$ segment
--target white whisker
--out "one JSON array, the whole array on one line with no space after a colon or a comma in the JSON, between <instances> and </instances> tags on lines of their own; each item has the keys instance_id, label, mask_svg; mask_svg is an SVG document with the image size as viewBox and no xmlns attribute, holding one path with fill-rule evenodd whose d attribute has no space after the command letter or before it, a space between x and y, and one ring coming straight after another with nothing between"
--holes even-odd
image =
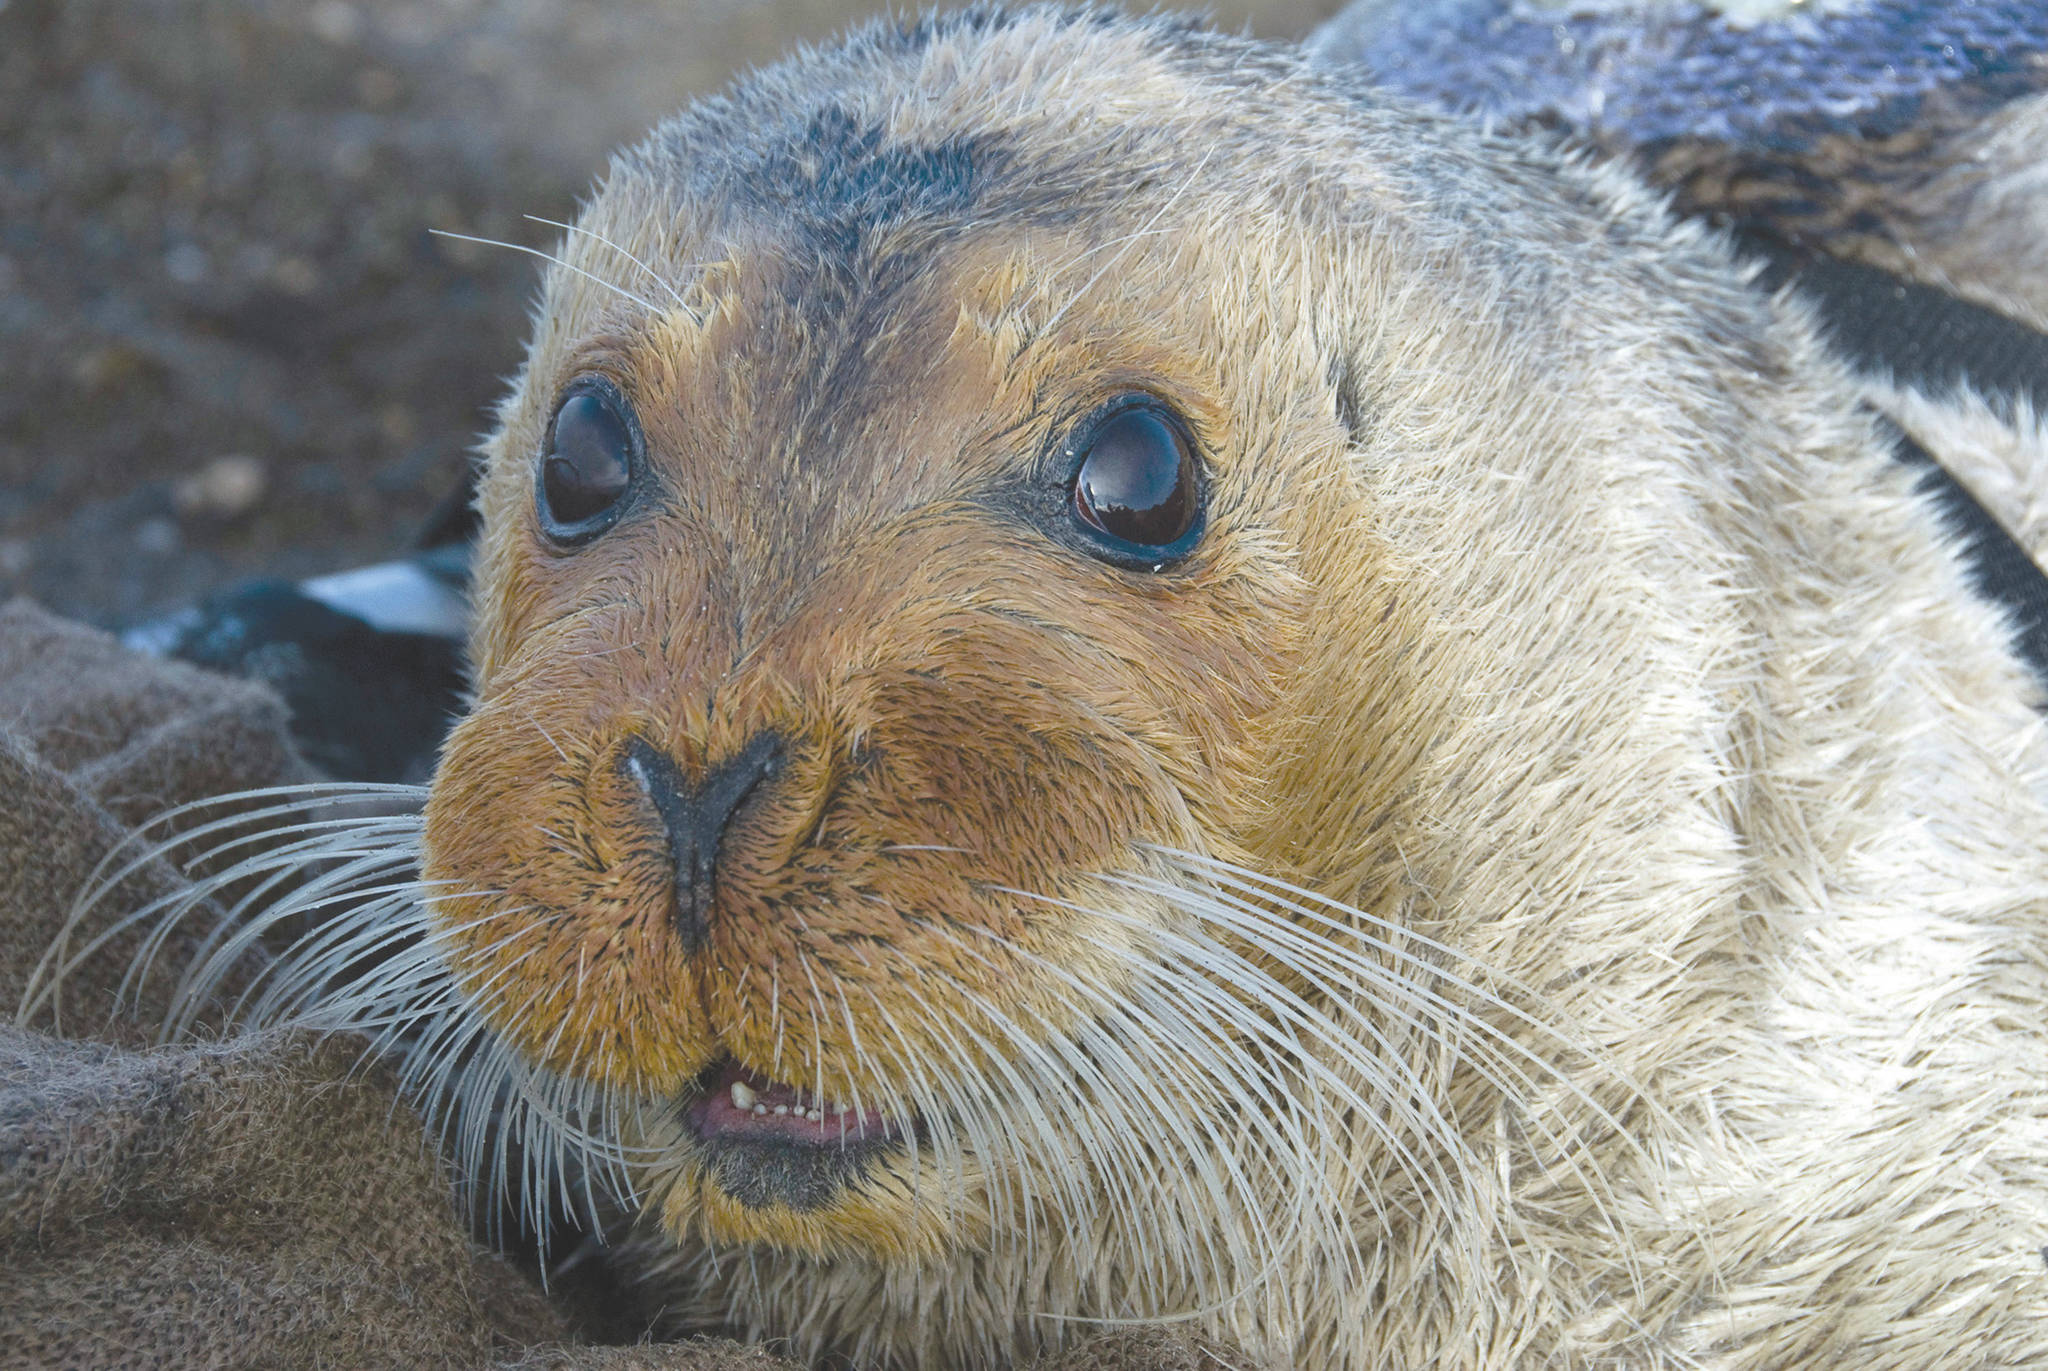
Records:
<instances>
[{"instance_id":1,"label":"white whisker","mask_svg":"<svg viewBox=\"0 0 2048 1371\"><path fill-rule=\"evenodd\" d=\"M667 293L677 306L696 318L696 311L692 310L683 296L673 284L645 262L606 236L584 227L526 213L525 219L588 238L624 257Z\"/></svg>"},{"instance_id":2,"label":"white whisker","mask_svg":"<svg viewBox=\"0 0 2048 1371\"><path fill-rule=\"evenodd\" d=\"M639 305L650 314L657 314L661 312L657 306L643 297L566 261L557 255L538 249L518 244L441 229L428 229L430 234L455 240L502 248L536 257L572 273Z\"/></svg>"}]
</instances>

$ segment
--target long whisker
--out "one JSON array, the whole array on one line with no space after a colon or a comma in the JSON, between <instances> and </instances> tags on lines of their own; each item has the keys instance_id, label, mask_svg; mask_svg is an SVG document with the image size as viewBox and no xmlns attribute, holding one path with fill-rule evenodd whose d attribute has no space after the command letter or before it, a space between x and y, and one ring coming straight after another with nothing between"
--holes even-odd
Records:
<instances>
[{"instance_id":1,"label":"long whisker","mask_svg":"<svg viewBox=\"0 0 2048 1371\"><path fill-rule=\"evenodd\" d=\"M659 307L639 295L573 264L552 253L523 245L441 229L429 229L430 234L455 240L508 249L539 258L594 283L640 306L650 314L660 314Z\"/></svg>"},{"instance_id":2,"label":"long whisker","mask_svg":"<svg viewBox=\"0 0 2048 1371\"><path fill-rule=\"evenodd\" d=\"M1213 144L1205 150L1201 158L1180 184L1140 228L1130 234L1090 249L1090 253L1110 246L1118 249L1055 313L1036 328L1035 332L1041 336L1049 335L1055 324L1125 258L1139 240L1153 235L1159 222L1199 179L1215 151Z\"/></svg>"},{"instance_id":3,"label":"long whisker","mask_svg":"<svg viewBox=\"0 0 2048 1371\"><path fill-rule=\"evenodd\" d=\"M1101 1075L1100 1064L1087 1054L1062 1053L1076 1059L1057 1062L1046 1078L1063 1090L1075 1076L1095 1081L1097 1099L1076 1102L1081 1117L1101 1107L1100 1099L1120 1101L1128 1095L1146 1095L1161 1117L1195 1116L1184 1101L1168 1101L1156 1093L1155 1082L1171 1075L1165 1062L1155 1064L1161 1069L1139 1073L1139 1083L1126 1092ZM1127 1007L1116 998L986 929L973 929L1007 954L1021 959L1058 978L1085 1003L1089 1015L1096 1023L1121 1022L1132 1017ZM1046 1061L1046 1054L1071 1046L1066 1035L1054 1032L1038 1013L1025 1007L1040 1024L1039 1034L1025 1034L989 1002L946 973L939 973L958 994L1006 1032L1013 1043L1035 1061ZM1005 971L986 950L974 948L961 937L925 921L917 921L934 936L944 938L1001 977ZM1234 1102L1245 1118L1264 1121L1272 1112L1272 1101L1239 1094ZM1191 1031L1158 1035L1166 1042L1194 1042L1198 1037ZM1141 1048L1151 1046L1151 1037L1142 1032L1132 1035ZM1125 1129L1119 1136L1135 1136L1145 1130ZM1299 1156L1301 1148L1284 1146L1280 1149ZM1172 1026L1152 1023L1155 1029Z\"/></svg>"},{"instance_id":4,"label":"long whisker","mask_svg":"<svg viewBox=\"0 0 2048 1371\"><path fill-rule=\"evenodd\" d=\"M314 806L384 801L419 802L425 794L421 787L344 783L317 783L243 791L182 804L158 815L129 832L103 855L87 878L58 931L28 979L16 1011L16 1026L22 1026L51 1005L58 985L89 958L124 933L169 908L185 904L185 894L177 890L153 900L114 923L76 950L71 947L77 931L114 890L152 865L221 831L248 830L250 836L221 850L263 841L266 832L273 836L306 830L298 825L266 830L267 821ZM225 807L232 809L227 816L152 840L151 835L190 815ZM280 799L284 802L251 809L238 808L253 801ZM345 826L364 821L361 816L331 822Z\"/></svg>"},{"instance_id":5,"label":"long whisker","mask_svg":"<svg viewBox=\"0 0 2048 1371\"><path fill-rule=\"evenodd\" d=\"M1092 1048L1061 1034L1009 1035L1014 1039L1058 1051L1061 1060L1037 1085L1056 1098L1071 1091L1075 1081L1094 1077L1099 1083L1086 1099L1074 1099L1062 1112L1072 1121L1108 1120L1103 1131L1127 1157L1097 1161L1109 1183L1120 1175L1143 1179L1129 1210L1112 1206L1111 1212L1147 1215L1159 1210L1158 1172L1135 1148L1139 1140L1153 1135L1159 1118L1201 1122L1206 1112L1160 1094L1158 1082L1188 1080L1188 1061L1157 1056L1162 1044L1193 1044L1210 1036L1154 1000L1137 1009L1074 977L1066 968L1024 952L985 929L975 929L1059 980L1086 1003L1085 1021L1104 1028L1128 1021L1128 1029L1113 1038L1091 1037ZM1217 1137L1211 1148L1173 1148L1173 1154L1198 1166L1208 1199L1189 1210L1189 1219L1230 1208L1254 1218L1255 1249L1194 1262L1192 1252L1182 1251L1182 1268L1215 1270L1230 1293L1212 1305L1172 1313L1154 1300L1136 1322L1200 1316L1242 1298L1276 1267L1288 1242L1265 1230L1261 1216L1270 1199L1249 1182L1233 1149ZM1286 1089L1267 1072L1253 1068L1218 1074L1227 1094L1235 1093L1234 1116L1266 1131L1277 1175L1299 1177L1315 1174L1316 1147L1296 1128L1272 1131L1297 1116L1281 1106ZM1159 1255L1171 1249L1171 1238L1206 1242L1219 1235L1213 1225L1195 1221L1172 1233L1156 1228L1131 1248ZM1306 1216L1324 1201L1296 1186L1300 1206L1292 1232L1317 1231ZM1118 1061L1132 1048L1140 1054L1117 1069L1118 1085L1098 1076L1096 1067ZM1145 1099L1151 1108L1136 1115L1123 1112L1125 1099ZM1239 1083L1254 1080L1266 1088L1253 1095L1243 1094ZM949 986L972 1002L980 999L948 976ZM1234 1279L1219 1273L1232 1268L1247 1273ZM1092 1130L1080 1129L1084 1147L1092 1141ZM1308 1095L1312 1113L1321 1106L1316 1096ZM1225 1176L1208 1174L1208 1168L1221 1165ZM1086 1192L1075 1198L1093 1209Z\"/></svg>"},{"instance_id":6,"label":"long whisker","mask_svg":"<svg viewBox=\"0 0 2048 1371\"><path fill-rule=\"evenodd\" d=\"M1202 876L1217 902L1196 913L1221 918L1240 934L1292 943L1292 951L1268 948L1284 962L1302 952L1320 959L1339 977L1385 978L1385 974L1345 945L1347 941L1422 969L1451 988L1470 995L1596 1070L1627 1098L1630 1105L1669 1119L1656 1099L1597 1047L1561 1030L1554 1015L1543 1017L1466 978L1360 930L1359 925L1377 927L1480 970L1471 957L1314 892L1210 858L1158 848L1161 855ZM1473 1064L1489 1070L1503 1070L1533 1092L1533 1074L1553 1082L1586 1108L1641 1164L1653 1166L1637 1137L1608 1106L1547 1058L1479 1015L1421 985L1411 987L1432 1013L1448 1016L1476 1033L1484 1043L1484 1058ZM1571 1166L1599 1165L1587 1149L1569 1147L1548 1133L1539 1112L1530 1117ZM1546 1005L1543 996L1485 967L1484 973L1539 1009ZM1289 918L1275 922L1259 905L1224 893L1233 889L1280 906ZM1587 1187L1597 1204L1610 1188L1603 1184ZM1488 1077L1512 1098L1517 1096L1499 1077Z\"/></svg>"},{"instance_id":7,"label":"long whisker","mask_svg":"<svg viewBox=\"0 0 2048 1371\"><path fill-rule=\"evenodd\" d=\"M696 318L696 313L673 284L644 261L608 237L582 226L554 220L539 215L525 214L524 219L588 238L624 257L667 293L678 307Z\"/></svg>"},{"instance_id":8,"label":"long whisker","mask_svg":"<svg viewBox=\"0 0 2048 1371\"><path fill-rule=\"evenodd\" d=\"M503 893L419 879L422 787L325 785L273 788L181 806L142 826L104 855L23 997L21 1016L38 1014L83 961L133 929L144 933L116 995L117 1004L142 984L174 933L201 911L211 912L168 1003L162 1031L171 1038L190 1031L201 1009L216 1009L243 1031L284 1029L366 1035L358 1067L381 1057L396 1065L400 1095L415 1102L465 1178L472 1208L489 1195L519 1193L519 1219L544 1237L557 1205L595 1217L598 1185L624 1205L633 1203L632 1167L659 1157L625 1142L624 1120L640 1106L598 1086L534 1068L489 1026L513 982L539 993L517 973L544 949L545 921L503 904ZM80 945L75 934L120 885L158 860L205 874L128 911ZM495 935L483 950L494 974L466 988L453 977L455 938L508 919L512 930ZM266 940L277 930L303 920L308 927L274 956L263 956ZM207 810L220 815L165 837L164 828ZM483 900L489 907L453 920L435 911ZM233 998L216 1005L218 988L249 967ZM320 816L320 810L368 803L370 812Z\"/></svg>"}]
</instances>

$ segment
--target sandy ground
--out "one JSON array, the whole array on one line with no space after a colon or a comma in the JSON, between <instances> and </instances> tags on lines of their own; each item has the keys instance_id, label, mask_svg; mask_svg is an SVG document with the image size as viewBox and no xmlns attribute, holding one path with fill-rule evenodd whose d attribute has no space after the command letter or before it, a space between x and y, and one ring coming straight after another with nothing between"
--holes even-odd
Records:
<instances>
[{"instance_id":1,"label":"sandy ground","mask_svg":"<svg viewBox=\"0 0 2048 1371\"><path fill-rule=\"evenodd\" d=\"M251 575L308 575L394 553L455 476L520 348L536 265L523 254L432 236L435 228L541 247L554 231L522 217L565 218L609 150L684 102L801 40L819 40L884 6L857 0L0 0L0 594L23 590L61 613L120 626ZM1284 38L1303 34L1339 0L1210 6L1221 26Z\"/></svg>"}]
</instances>

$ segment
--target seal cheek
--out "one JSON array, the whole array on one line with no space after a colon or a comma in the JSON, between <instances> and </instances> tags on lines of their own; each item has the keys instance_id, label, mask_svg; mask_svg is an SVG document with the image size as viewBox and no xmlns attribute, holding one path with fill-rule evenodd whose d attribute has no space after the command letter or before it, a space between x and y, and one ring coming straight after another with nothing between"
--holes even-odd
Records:
<instances>
[{"instance_id":1,"label":"seal cheek","mask_svg":"<svg viewBox=\"0 0 2048 1371\"><path fill-rule=\"evenodd\" d=\"M534 1064L639 1093L671 1093L699 1073L714 1054L697 971L678 945L671 917L671 854L645 796L619 771L624 739L598 736L567 714L575 696L519 689L481 703L452 733L427 805L423 875L442 889L434 910L450 966L475 1010Z\"/></svg>"}]
</instances>

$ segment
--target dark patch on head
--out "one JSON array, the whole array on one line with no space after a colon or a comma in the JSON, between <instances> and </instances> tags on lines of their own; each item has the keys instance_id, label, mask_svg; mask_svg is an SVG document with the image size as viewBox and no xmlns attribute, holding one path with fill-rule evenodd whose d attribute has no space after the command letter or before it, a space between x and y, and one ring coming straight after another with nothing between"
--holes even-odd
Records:
<instances>
[{"instance_id":1,"label":"dark patch on head","mask_svg":"<svg viewBox=\"0 0 2048 1371\"><path fill-rule=\"evenodd\" d=\"M901 1145L892 1138L849 1140L838 1146L821 1147L793 1141L723 1138L698 1141L708 1169L715 1183L734 1200L753 1209L779 1205L802 1213L826 1208L866 1177L869 1168L884 1150Z\"/></svg>"},{"instance_id":2,"label":"dark patch on head","mask_svg":"<svg viewBox=\"0 0 2048 1371\"><path fill-rule=\"evenodd\" d=\"M936 217L959 218L971 213L988 183L1007 163L994 136L959 136L929 145L894 143L881 128L861 125L843 109L828 109L814 116L804 128L766 148L753 167L736 168L741 204L774 214L780 223L808 234L826 251L849 255L873 229Z\"/></svg>"},{"instance_id":3,"label":"dark patch on head","mask_svg":"<svg viewBox=\"0 0 2048 1371\"><path fill-rule=\"evenodd\" d=\"M1108 121L1100 126L1101 144L1082 147L1064 135L1047 140L973 125L948 134L892 135L870 107L873 95L913 76L922 50L946 38L979 39L1030 22L1046 24L1053 44L1060 33L1134 29L1164 48L1183 45L1191 52L1209 40L1197 19L1132 19L1102 6L981 6L899 25L877 24L853 36L840 51L767 69L663 125L648 144L623 157L658 181L673 182L689 198L769 229L789 247L819 248L834 256L918 222L941 232L964 221L1020 226L1061 225L1128 206L1158 175L1184 172L1185 141L1176 122ZM1009 75L1021 91L1046 79L1020 70Z\"/></svg>"},{"instance_id":4,"label":"dark patch on head","mask_svg":"<svg viewBox=\"0 0 2048 1371\"><path fill-rule=\"evenodd\" d=\"M620 158L621 179L652 181L676 207L686 205L708 252L746 261L758 281L746 313L751 342L776 360L772 374L793 379L776 403L785 417L778 431L790 454L829 451L837 434L854 433L895 390L869 375L874 341L919 326L952 327L952 307L930 296L935 266L972 234L1086 227L1103 242L1168 183L1180 187L1192 166L1180 119L1107 120L1078 133L1055 120L1040 129L1026 113L996 121L968 110L953 120L908 118L908 129L885 111L908 107L886 98L893 88L944 90L945 71L923 72L917 49L954 34L963 45L1021 23L1048 27L1046 63L1054 63L1059 32L1133 27L1167 45L1180 30L1165 20L1130 21L1099 8L983 7L902 28L877 24L837 51L769 68L662 126L648 143ZM1050 78L1019 51L1015 67L986 77L1023 95Z\"/></svg>"}]
</instances>

